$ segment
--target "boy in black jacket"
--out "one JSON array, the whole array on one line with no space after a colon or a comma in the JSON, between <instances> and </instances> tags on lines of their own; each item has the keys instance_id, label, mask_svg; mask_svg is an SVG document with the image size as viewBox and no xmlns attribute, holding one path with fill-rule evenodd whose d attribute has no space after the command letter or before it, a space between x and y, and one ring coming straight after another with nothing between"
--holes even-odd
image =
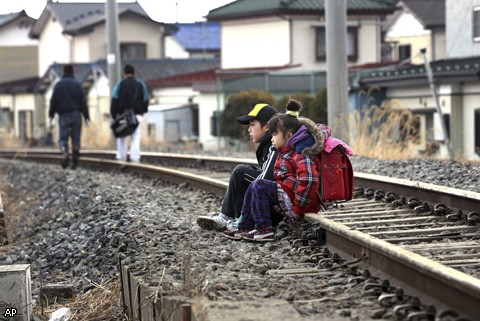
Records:
<instances>
[{"instance_id":1,"label":"boy in black jacket","mask_svg":"<svg viewBox=\"0 0 480 321\"><path fill-rule=\"evenodd\" d=\"M196 223L202 228L208 230L216 230L221 231L225 230L227 223L240 217L244 197L249 185L258 177L264 179L274 180L273 173L273 168L278 154L271 148L271 135L268 131L268 120L278 112L274 107L267 104L257 104L248 114L237 118L240 123L249 126L248 130L250 138L254 143L259 143L256 153L257 160L260 167L243 164L236 166L232 172L227 190L223 200L221 211L218 215L212 216L199 216Z\"/></svg>"}]
</instances>

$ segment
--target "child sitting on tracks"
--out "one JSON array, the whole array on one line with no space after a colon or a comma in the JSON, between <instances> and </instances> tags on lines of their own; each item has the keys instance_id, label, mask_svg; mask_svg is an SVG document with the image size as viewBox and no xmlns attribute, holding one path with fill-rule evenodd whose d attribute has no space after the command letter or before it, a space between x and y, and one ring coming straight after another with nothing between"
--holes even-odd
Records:
<instances>
[{"instance_id":1,"label":"child sitting on tracks","mask_svg":"<svg viewBox=\"0 0 480 321\"><path fill-rule=\"evenodd\" d=\"M271 180L275 180L273 173L273 169L277 156L277 152L272 149L271 136L268 130L268 122L278 111L273 107L264 103L259 103L246 115L237 118L238 122L244 125L248 125L248 131L251 141L259 144L256 152L256 156L259 166L241 164L235 167L231 175L227 190L224 197L220 213L214 216L198 216L197 223L202 229L224 231L228 223L235 228L237 220L240 216L242 205L248 186L257 178L261 178Z\"/></svg>"},{"instance_id":2,"label":"child sitting on tracks","mask_svg":"<svg viewBox=\"0 0 480 321\"><path fill-rule=\"evenodd\" d=\"M242 209L242 220L238 223L238 230L224 230L224 236L234 239L244 239L254 241L270 241L274 240L273 222L278 220L279 213L292 223L300 221L305 213L318 211L322 203L318 194L319 186L319 161L318 154L323 151L326 138L330 135L330 128L325 125L318 125L306 118L299 117L300 103L295 100L291 99L287 104L287 110L285 114L276 114L269 122L269 130L272 135L272 145L278 150L279 155L275 165L274 173L276 181L257 179L250 185L246 193Z\"/></svg>"}]
</instances>

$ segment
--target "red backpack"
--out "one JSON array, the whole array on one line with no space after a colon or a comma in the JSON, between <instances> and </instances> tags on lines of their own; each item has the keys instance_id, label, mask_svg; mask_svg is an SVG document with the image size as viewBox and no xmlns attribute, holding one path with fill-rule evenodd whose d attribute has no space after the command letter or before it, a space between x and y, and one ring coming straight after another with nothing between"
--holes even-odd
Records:
<instances>
[{"instance_id":1,"label":"red backpack","mask_svg":"<svg viewBox=\"0 0 480 321\"><path fill-rule=\"evenodd\" d=\"M324 151L319 154L320 164L319 174L321 179L319 192L321 200L324 202L335 201L344 201L351 200L353 196L354 178L353 168L350 160L344 147L340 145L338 145L329 152Z\"/></svg>"}]
</instances>

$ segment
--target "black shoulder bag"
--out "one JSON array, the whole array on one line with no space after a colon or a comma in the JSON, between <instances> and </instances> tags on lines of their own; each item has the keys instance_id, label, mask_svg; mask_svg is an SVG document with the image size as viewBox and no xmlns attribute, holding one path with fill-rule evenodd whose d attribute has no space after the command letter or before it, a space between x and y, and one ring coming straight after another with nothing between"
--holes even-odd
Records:
<instances>
[{"instance_id":1,"label":"black shoulder bag","mask_svg":"<svg viewBox=\"0 0 480 321\"><path fill-rule=\"evenodd\" d=\"M115 137L120 138L128 136L132 134L135 130L138 127L139 123L136 117L133 107L124 110L124 112L117 116L110 126L113 131ZM134 96L133 103L135 103L137 96L139 84L137 81L137 87Z\"/></svg>"}]
</instances>

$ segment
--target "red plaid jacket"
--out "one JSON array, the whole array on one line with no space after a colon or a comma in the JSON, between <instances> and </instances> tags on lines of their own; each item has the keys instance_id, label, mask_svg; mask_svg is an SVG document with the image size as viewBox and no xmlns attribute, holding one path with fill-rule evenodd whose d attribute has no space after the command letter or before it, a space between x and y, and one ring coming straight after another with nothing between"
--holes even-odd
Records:
<instances>
[{"instance_id":1,"label":"red plaid jacket","mask_svg":"<svg viewBox=\"0 0 480 321\"><path fill-rule=\"evenodd\" d=\"M301 153L296 153L292 146L279 147L279 156L276 162L274 172L277 181L288 195L293 205L293 212L302 217L304 213L312 212L316 213L319 209L319 174L318 170L319 166L319 160L317 155L308 155Z\"/></svg>"}]
</instances>

